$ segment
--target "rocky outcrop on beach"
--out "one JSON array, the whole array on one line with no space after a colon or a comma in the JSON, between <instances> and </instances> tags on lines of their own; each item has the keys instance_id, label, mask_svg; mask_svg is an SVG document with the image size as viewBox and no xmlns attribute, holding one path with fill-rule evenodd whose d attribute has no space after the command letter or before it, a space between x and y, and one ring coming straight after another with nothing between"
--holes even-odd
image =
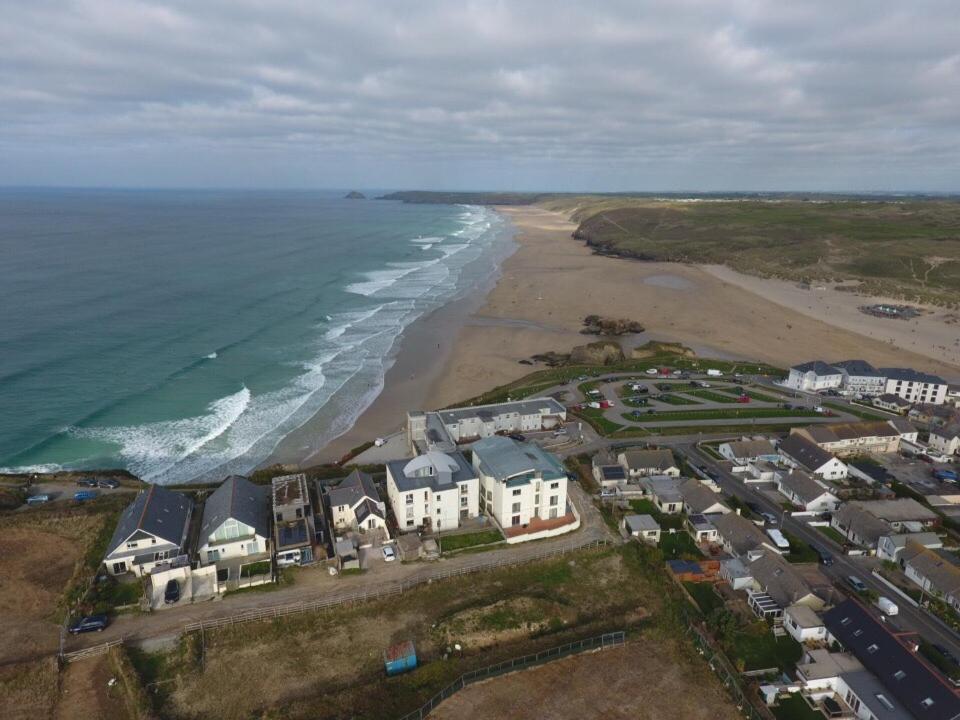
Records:
<instances>
[{"instance_id":1,"label":"rocky outcrop on beach","mask_svg":"<svg viewBox=\"0 0 960 720\"><path fill-rule=\"evenodd\" d=\"M583 320L584 327L581 331L582 334L617 336L642 333L645 329L641 323L632 320L619 318L609 318L596 315L588 315Z\"/></svg>"},{"instance_id":2,"label":"rocky outcrop on beach","mask_svg":"<svg viewBox=\"0 0 960 720\"><path fill-rule=\"evenodd\" d=\"M624 353L622 347L616 341L602 340L584 345L576 346L571 350L570 361L573 364L598 365L611 365L624 360Z\"/></svg>"},{"instance_id":3,"label":"rocky outcrop on beach","mask_svg":"<svg viewBox=\"0 0 960 720\"><path fill-rule=\"evenodd\" d=\"M366 199L366 197L363 193L356 191L351 191L344 196L344 199Z\"/></svg>"},{"instance_id":4,"label":"rocky outcrop on beach","mask_svg":"<svg viewBox=\"0 0 960 720\"><path fill-rule=\"evenodd\" d=\"M657 355L672 354L690 358L696 357L696 353L688 347L678 343L674 343L654 341L651 341L643 345L635 348L631 352L632 359L641 359Z\"/></svg>"}]
</instances>

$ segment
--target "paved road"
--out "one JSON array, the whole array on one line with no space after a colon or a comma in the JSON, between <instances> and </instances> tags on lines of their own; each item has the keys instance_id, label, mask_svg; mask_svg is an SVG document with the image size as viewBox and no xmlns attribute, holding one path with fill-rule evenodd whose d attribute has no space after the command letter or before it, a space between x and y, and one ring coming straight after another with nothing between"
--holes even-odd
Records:
<instances>
[{"instance_id":1,"label":"paved road","mask_svg":"<svg viewBox=\"0 0 960 720\"><path fill-rule=\"evenodd\" d=\"M869 560L845 555L837 544L812 527L798 519L785 514L781 526L792 534L811 544L829 549L834 557L834 565L820 567L839 586L845 588L847 576L855 575L869 587L882 595L890 596L894 594L870 573ZM764 495L747 486L713 458L692 444L680 443L674 446L681 452L690 457L694 464L706 466L719 474L719 484L725 493L756 504L779 518L783 513L783 508ZM960 657L960 639L936 617L895 598L901 613L891 622L896 628L914 631L949 648L955 654Z\"/></svg>"},{"instance_id":2,"label":"paved road","mask_svg":"<svg viewBox=\"0 0 960 720\"><path fill-rule=\"evenodd\" d=\"M571 483L569 495L581 516L581 527L575 532L548 539L475 554L463 554L429 563L378 563L376 569L354 576L332 577L322 568L304 568L296 570L295 584L274 591L252 592L228 596L218 601L210 601L162 610L142 615L122 615L116 618L105 631L68 638L65 647L67 652L121 638L133 641L160 639L177 636L187 624L233 616L248 611L334 599L388 588L418 579L443 576L451 571L481 569L507 562L520 562L552 550L558 551L593 541L621 541L609 529L591 500L576 483Z\"/></svg>"}]
</instances>

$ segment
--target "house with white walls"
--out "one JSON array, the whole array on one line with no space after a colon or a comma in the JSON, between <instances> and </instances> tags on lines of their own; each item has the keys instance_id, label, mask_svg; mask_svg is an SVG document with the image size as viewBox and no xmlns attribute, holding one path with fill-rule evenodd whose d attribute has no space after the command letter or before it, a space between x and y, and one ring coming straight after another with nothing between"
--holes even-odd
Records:
<instances>
[{"instance_id":1,"label":"house with white walls","mask_svg":"<svg viewBox=\"0 0 960 720\"><path fill-rule=\"evenodd\" d=\"M458 528L461 522L479 516L479 479L474 469L460 452L445 453L430 451L409 460L395 460L386 463L386 482L388 498L401 533L416 531L436 532Z\"/></svg>"}]
</instances>

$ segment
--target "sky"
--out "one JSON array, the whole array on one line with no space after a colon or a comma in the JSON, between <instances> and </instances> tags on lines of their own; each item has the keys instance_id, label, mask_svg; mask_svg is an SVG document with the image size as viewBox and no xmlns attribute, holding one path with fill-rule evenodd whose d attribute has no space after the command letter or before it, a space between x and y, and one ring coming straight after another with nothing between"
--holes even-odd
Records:
<instances>
[{"instance_id":1,"label":"sky","mask_svg":"<svg viewBox=\"0 0 960 720\"><path fill-rule=\"evenodd\" d=\"M609 2L424 2L289 0L191 0L168 2L137 0L0 0L0 186L34 186L471 189L569 191L691 190L960 191L960 4L954 0L803 0L669 0Z\"/></svg>"}]
</instances>

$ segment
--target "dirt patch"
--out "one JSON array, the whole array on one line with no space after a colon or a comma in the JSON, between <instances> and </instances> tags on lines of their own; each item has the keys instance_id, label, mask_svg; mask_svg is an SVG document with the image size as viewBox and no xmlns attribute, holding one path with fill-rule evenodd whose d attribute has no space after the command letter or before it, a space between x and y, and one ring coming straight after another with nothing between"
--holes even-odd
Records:
<instances>
[{"instance_id":1,"label":"dirt patch","mask_svg":"<svg viewBox=\"0 0 960 720\"><path fill-rule=\"evenodd\" d=\"M93 718L110 718L117 720L128 717L128 710L123 697L123 690L112 669L108 655L101 656L68 664L65 669L61 681L61 692L53 716L54 720L87 720ZM114 684L110 685L112 679Z\"/></svg>"},{"instance_id":2,"label":"dirt patch","mask_svg":"<svg viewBox=\"0 0 960 720\"><path fill-rule=\"evenodd\" d=\"M55 658L48 658L43 660L7 665L0 665L0 716L6 720L34 720L51 717L57 697L57 670Z\"/></svg>"},{"instance_id":3,"label":"dirt patch","mask_svg":"<svg viewBox=\"0 0 960 720\"><path fill-rule=\"evenodd\" d=\"M59 627L56 614L59 599L74 573L86 545L81 539L95 534L102 521L99 517L83 516L60 518L56 521L0 527L0 555L3 559L4 582L0 583L0 615L6 620L0 627L0 661L37 657L56 652L59 641Z\"/></svg>"},{"instance_id":4,"label":"dirt patch","mask_svg":"<svg viewBox=\"0 0 960 720\"><path fill-rule=\"evenodd\" d=\"M469 609L454 615L437 626L437 635L448 644L458 643L467 648L484 648L554 627L561 627L576 618L577 612L575 608L547 598L522 596L500 601L486 607Z\"/></svg>"},{"instance_id":5,"label":"dirt patch","mask_svg":"<svg viewBox=\"0 0 960 720\"><path fill-rule=\"evenodd\" d=\"M683 656L678 647L669 642L642 639L618 648L571 657L532 669L490 680L468 687L442 703L431 715L431 720L457 720L461 718L501 720L523 719L531 717L531 708L536 708L536 717L548 720L579 720L590 717L656 720L731 720L741 717L732 701L709 671Z\"/></svg>"}]
</instances>

